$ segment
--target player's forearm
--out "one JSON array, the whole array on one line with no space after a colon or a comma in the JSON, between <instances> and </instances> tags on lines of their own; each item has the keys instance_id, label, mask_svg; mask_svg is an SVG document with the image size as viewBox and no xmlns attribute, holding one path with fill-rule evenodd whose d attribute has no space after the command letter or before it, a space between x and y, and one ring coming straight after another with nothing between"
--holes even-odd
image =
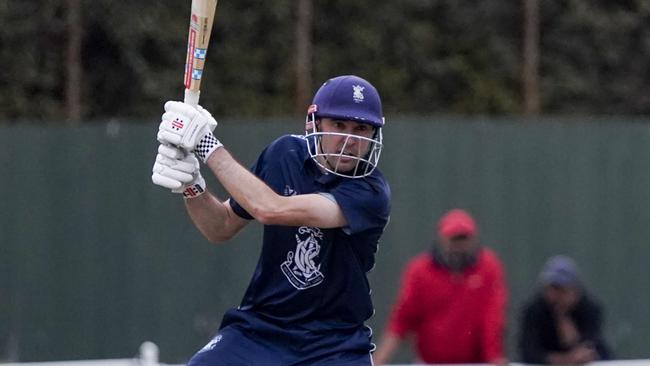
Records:
<instances>
[{"instance_id":1,"label":"player's forearm","mask_svg":"<svg viewBox=\"0 0 650 366\"><path fill-rule=\"evenodd\" d=\"M251 215L259 222L266 225L305 226L312 226L321 228L346 227L347 222L339 206L335 201L318 194L307 194L285 197L278 194L274 191L264 182L237 162L225 148L218 148L208 159L207 164L224 187L237 202Z\"/></svg>"},{"instance_id":2,"label":"player's forearm","mask_svg":"<svg viewBox=\"0 0 650 366\"><path fill-rule=\"evenodd\" d=\"M231 238L237 232L234 228L231 218L232 212L228 210L224 203L219 201L217 198L208 192L197 197L185 200L185 205L189 215L195 225L204 236L210 241L214 243L221 243Z\"/></svg>"},{"instance_id":3,"label":"player's forearm","mask_svg":"<svg viewBox=\"0 0 650 366\"><path fill-rule=\"evenodd\" d=\"M401 341L399 337L395 335L388 331L382 340L377 350L373 356L373 362L375 366L381 366L390 361L391 357L399 347Z\"/></svg>"},{"instance_id":4,"label":"player's forearm","mask_svg":"<svg viewBox=\"0 0 650 366\"><path fill-rule=\"evenodd\" d=\"M211 155L207 161L208 165L222 185L235 200L249 213L257 220L264 223L263 217L269 215L267 213L279 208L282 197L277 194L261 180L237 162L225 148L219 148Z\"/></svg>"}]
</instances>

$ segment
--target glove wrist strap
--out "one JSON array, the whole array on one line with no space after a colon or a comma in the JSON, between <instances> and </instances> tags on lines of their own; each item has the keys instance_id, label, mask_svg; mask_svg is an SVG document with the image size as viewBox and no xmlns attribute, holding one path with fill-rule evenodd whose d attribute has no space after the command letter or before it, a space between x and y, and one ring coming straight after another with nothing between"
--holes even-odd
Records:
<instances>
[{"instance_id":1,"label":"glove wrist strap","mask_svg":"<svg viewBox=\"0 0 650 366\"><path fill-rule=\"evenodd\" d=\"M205 163L211 154L217 149L224 145L211 133L213 132L208 132L199 142L196 147L195 150L196 155Z\"/></svg>"},{"instance_id":2,"label":"glove wrist strap","mask_svg":"<svg viewBox=\"0 0 650 366\"><path fill-rule=\"evenodd\" d=\"M204 179L199 173L195 180L183 189L182 194L185 199L189 199L197 197L205 193L206 189L206 184Z\"/></svg>"},{"instance_id":3,"label":"glove wrist strap","mask_svg":"<svg viewBox=\"0 0 650 366\"><path fill-rule=\"evenodd\" d=\"M186 199L194 198L197 197L202 194L205 193L205 187L203 187L198 183L196 183L186 187L182 193L183 197Z\"/></svg>"}]
</instances>

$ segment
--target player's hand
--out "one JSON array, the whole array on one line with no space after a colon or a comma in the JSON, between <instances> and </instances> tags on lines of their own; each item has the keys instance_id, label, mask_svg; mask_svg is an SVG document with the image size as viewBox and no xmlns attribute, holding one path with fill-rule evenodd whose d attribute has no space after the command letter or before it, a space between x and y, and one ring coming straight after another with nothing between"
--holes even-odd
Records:
<instances>
[{"instance_id":1,"label":"player's hand","mask_svg":"<svg viewBox=\"0 0 650 366\"><path fill-rule=\"evenodd\" d=\"M162 116L162 120L159 126L159 131L157 137L158 141L164 144L170 144L180 147L189 152L196 152L199 157L205 162L208 156L219 147L223 146L214 136L212 132L217 125L217 122L208 111L199 106L195 107L182 102L172 101L165 102L165 112Z\"/></svg>"},{"instance_id":2,"label":"player's hand","mask_svg":"<svg viewBox=\"0 0 650 366\"><path fill-rule=\"evenodd\" d=\"M176 147L161 144L158 149L158 153L153 167L152 182L157 185L170 189L173 193L182 193L184 197L189 198L195 197L205 192L205 179L201 176L199 163L196 157L192 154L188 154Z\"/></svg>"},{"instance_id":3,"label":"player's hand","mask_svg":"<svg viewBox=\"0 0 650 366\"><path fill-rule=\"evenodd\" d=\"M572 363L583 364L591 362L596 360L598 356L597 351L593 347L589 345L584 344L578 346L572 350L570 354Z\"/></svg>"}]
</instances>

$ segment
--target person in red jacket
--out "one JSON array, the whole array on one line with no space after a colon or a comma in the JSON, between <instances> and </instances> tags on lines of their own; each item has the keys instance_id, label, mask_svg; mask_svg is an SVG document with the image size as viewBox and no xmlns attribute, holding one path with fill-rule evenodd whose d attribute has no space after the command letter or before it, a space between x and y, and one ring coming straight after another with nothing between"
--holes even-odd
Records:
<instances>
[{"instance_id":1,"label":"person in red jacket","mask_svg":"<svg viewBox=\"0 0 650 366\"><path fill-rule=\"evenodd\" d=\"M497 365L507 364L504 348L504 336L508 295L502 263L494 251L479 245L477 224L466 211L455 209L446 213L439 221L437 233L438 240L432 251L413 258L408 264L402 278L402 285L398 299L393 308L386 331L374 356L374 366L380 366L389 361L407 335L415 335L415 349L420 361L431 364L440 363L450 364L459 363L489 363Z\"/></svg>"}]
</instances>

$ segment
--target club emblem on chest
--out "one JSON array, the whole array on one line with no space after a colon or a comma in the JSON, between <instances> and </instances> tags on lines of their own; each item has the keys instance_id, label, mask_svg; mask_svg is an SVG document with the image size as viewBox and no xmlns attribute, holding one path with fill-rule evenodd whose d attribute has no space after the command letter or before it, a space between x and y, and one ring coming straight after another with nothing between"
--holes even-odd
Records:
<instances>
[{"instance_id":1,"label":"club emblem on chest","mask_svg":"<svg viewBox=\"0 0 650 366\"><path fill-rule=\"evenodd\" d=\"M323 239L323 234L320 229L308 227L300 227L295 237L297 243L295 251L289 251L287 254L287 260L280 265L282 271L289 281L296 289L301 290L309 288L319 284L323 281L324 276L320 271L320 264L316 263L321 247L320 243Z\"/></svg>"}]
</instances>

